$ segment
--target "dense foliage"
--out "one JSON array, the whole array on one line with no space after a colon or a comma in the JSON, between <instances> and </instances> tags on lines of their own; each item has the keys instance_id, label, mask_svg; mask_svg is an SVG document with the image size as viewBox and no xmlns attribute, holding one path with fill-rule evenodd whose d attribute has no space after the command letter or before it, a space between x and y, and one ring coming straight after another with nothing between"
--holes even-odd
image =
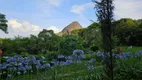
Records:
<instances>
[{"instance_id":1,"label":"dense foliage","mask_svg":"<svg viewBox=\"0 0 142 80\"><path fill-rule=\"evenodd\" d=\"M138 46L142 45L142 41L141 43L142 39L141 40L142 33L141 35L142 30L141 25L142 27L141 23L142 24L141 20L133 20L129 18L124 18L119 20L114 22L114 35L116 35L119 39L120 42L118 43L121 45L133 45Z\"/></svg>"},{"instance_id":2,"label":"dense foliage","mask_svg":"<svg viewBox=\"0 0 142 80\"><path fill-rule=\"evenodd\" d=\"M1 76L2 76L1 79L6 79L10 80L18 78L17 76L21 76L21 77L23 80L30 79L30 77L26 77L26 75L32 76L34 75L33 79L34 78L41 77L41 79L39 80L43 80L43 77L39 74L45 75L48 77L44 77L45 79L54 80L54 79L58 80L62 79L67 80L73 80L71 79L80 80L104 80L102 76L103 75L104 75L103 69L101 63L104 63L104 53L99 51L88 55L92 56L86 60L87 57L82 50L74 50L72 54L73 55L66 56L62 55L58 55L57 58L51 59L53 60L49 60L44 56L37 56L39 57L33 56L28 56L22 57L24 56L17 55L10 57L6 56L2 58L6 59L0 64ZM141 73L142 71L141 66L142 52L140 51L133 54L130 52L124 52L121 54L113 54L114 57L116 57L117 61L115 73L115 77L114 75L115 80L137 80L141 80ZM72 71L75 70L75 72ZM39 75L41 76L36 76ZM44 74L43 72L44 70Z\"/></svg>"},{"instance_id":3,"label":"dense foliage","mask_svg":"<svg viewBox=\"0 0 142 80\"><path fill-rule=\"evenodd\" d=\"M104 75L102 77L107 80L114 80L114 72L115 64L114 66L115 62L115 58L113 58L112 53L112 48L113 50L112 43L113 43L112 38L112 30L113 26L112 25L112 21L114 20L113 15L114 6L113 4L113 0L104 0L96 1L98 0L93 0L93 1L95 4L95 10L97 11L96 14L98 18L98 20L100 23L101 24L100 27L102 39L102 48L105 55L104 56L104 62L103 60L105 68L104 71ZM108 56L107 54L108 52Z\"/></svg>"},{"instance_id":4,"label":"dense foliage","mask_svg":"<svg viewBox=\"0 0 142 80\"><path fill-rule=\"evenodd\" d=\"M9 55L13 53L20 54L22 52L26 52L30 54L47 54L53 52L62 54L67 55L73 54L72 53L72 51L76 49L83 49L82 45L82 41L79 37L71 35L66 35L62 37L55 35L52 30L48 30L50 31L44 29L44 30L39 33L38 36L31 35L30 37L18 37L20 36L13 38L15 39L1 39L0 41L1 43L0 48L3 48L4 50L4 54L2 55Z\"/></svg>"},{"instance_id":5,"label":"dense foliage","mask_svg":"<svg viewBox=\"0 0 142 80\"><path fill-rule=\"evenodd\" d=\"M4 58L7 60L3 60L1 64L0 65L0 70L3 72L0 72L0 76L2 76L4 78L12 77L17 75L21 75L29 73L31 73L39 71L51 69L51 65L52 67L55 66L62 66L66 65L75 64L75 63L80 64L82 63L82 59L85 59L85 56L83 51L81 50L74 50L72 55L68 56L58 55L58 57L54 59L53 59L47 63L47 61L45 60L47 60L44 56L40 56L36 58L35 56L29 56L23 57L19 55L17 55L10 57L8 57L8 56ZM94 69L94 65L90 64L92 63L96 60L92 58L91 60L87 61L86 69L87 67L89 70L93 70Z\"/></svg>"},{"instance_id":6,"label":"dense foliage","mask_svg":"<svg viewBox=\"0 0 142 80\"><path fill-rule=\"evenodd\" d=\"M0 30L1 30L6 33L9 33L7 32L7 28L8 26L6 22L7 22L7 21L5 17L5 15L0 13Z\"/></svg>"},{"instance_id":7,"label":"dense foliage","mask_svg":"<svg viewBox=\"0 0 142 80\"><path fill-rule=\"evenodd\" d=\"M48 30L44 29L37 35L30 35L30 37L23 37L19 36L12 38L0 38L0 50L2 49L3 53L0 56L0 61L2 61L1 65L0 63L0 69L4 72L0 72L4 78L5 80L6 76L9 80L12 76L16 76L12 79L18 78L17 77L25 75L35 76L34 72L38 74L39 75L41 70L41 72L45 71L44 74L48 80L47 75L48 74L51 79L52 80L56 80L55 76L57 75L59 78L59 80L63 79L62 78L61 76L63 72L64 79L70 80L74 79L81 80L98 80L102 79L104 80L102 76L106 76L103 69L101 68L105 68L100 63L104 64L108 63L104 60L104 55L111 56L103 53L104 47L107 49L109 48L108 44L104 46L103 47L104 42L102 42L102 40L106 42L107 42L106 37L101 36L103 35L107 36L108 32L105 33L107 34L102 34L102 22L93 22L92 24L85 28L80 29L72 31L73 32L69 35L65 35L61 36L56 35L52 30ZM139 50L132 51L133 50L131 50L132 46L141 46L142 44L142 21L141 19L137 20L135 20L128 18L122 18L122 19L115 21L112 22L112 32L113 34L111 35L113 43L113 44L110 45L114 48L113 51L114 53L111 55L115 58L116 62L115 66L116 65L114 74L114 78L117 80L140 80L142 71L141 65L142 63L140 62L141 58L142 52L140 52L134 53ZM5 26L0 26L0 29L4 31L5 32L7 32L7 26L5 23ZM0 16L2 24L7 22L5 21L4 15ZM132 52L122 52L124 49L125 51L127 47L130 46L127 51L131 51ZM121 49L123 50L121 51L120 50L119 46L126 46L126 47ZM69 74L69 72L71 77L65 77L69 75ZM64 67L65 71L62 71ZM70 71L75 71L71 73L70 72ZM38 79L36 76L35 80ZM43 80L42 78L41 76L41 80ZM123 54L118 54L121 53ZM29 78L25 79L26 80Z\"/></svg>"},{"instance_id":8,"label":"dense foliage","mask_svg":"<svg viewBox=\"0 0 142 80\"><path fill-rule=\"evenodd\" d=\"M20 37L20 36L13 38L9 39L11 38L0 39L0 48L3 49L4 49L4 55L9 54L16 53L20 54L22 52L26 52L30 54L34 54L47 53L53 52L67 55L71 54L74 49L89 49L94 51L101 50L102 50L102 44L101 40L102 40L100 29L100 23L97 23L95 22L86 28L81 29L77 30L74 30L71 35L57 36L53 31L49 30L49 31L44 29L44 30L39 33L38 36L32 35L29 37ZM113 34L112 38L114 42L113 46L119 46L126 45L130 46L131 45L138 46L142 45L142 30L141 26L142 22L141 20L134 20L126 18L113 22ZM130 25L133 24L133 26Z\"/></svg>"},{"instance_id":9,"label":"dense foliage","mask_svg":"<svg viewBox=\"0 0 142 80\"><path fill-rule=\"evenodd\" d=\"M98 49L102 50L102 46L101 39L102 39L100 31L100 24L95 22L93 23L86 28L81 29L77 30L74 30L72 33L72 35L76 35L82 39L83 40L83 44L82 44L84 48L86 48L90 49L94 51L97 51Z\"/></svg>"}]
</instances>

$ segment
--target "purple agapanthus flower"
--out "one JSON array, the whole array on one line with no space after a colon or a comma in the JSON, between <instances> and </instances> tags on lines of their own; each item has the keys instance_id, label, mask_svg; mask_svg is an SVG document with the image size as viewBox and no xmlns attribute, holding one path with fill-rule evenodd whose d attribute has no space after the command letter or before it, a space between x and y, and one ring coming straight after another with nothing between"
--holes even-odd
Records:
<instances>
[{"instance_id":1,"label":"purple agapanthus flower","mask_svg":"<svg viewBox=\"0 0 142 80\"><path fill-rule=\"evenodd\" d=\"M93 58L88 61L89 63L93 63L96 59Z\"/></svg>"},{"instance_id":2,"label":"purple agapanthus flower","mask_svg":"<svg viewBox=\"0 0 142 80\"><path fill-rule=\"evenodd\" d=\"M62 58L66 58L65 57L64 55L58 55L58 59Z\"/></svg>"},{"instance_id":3,"label":"purple agapanthus flower","mask_svg":"<svg viewBox=\"0 0 142 80\"><path fill-rule=\"evenodd\" d=\"M11 76L12 78L12 74L8 74L9 79Z\"/></svg>"},{"instance_id":4,"label":"purple agapanthus flower","mask_svg":"<svg viewBox=\"0 0 142 80\"><path fill-rule=\"evenodd\" d=\"M87 66L88 70L94 70L94 66L92 64L91 66Z\"/></svg>"},{"instance_id":5,"label":"purple agapanthus flower","mask_svg":"<svg viewBox=\"0 0 142 80\"><path fill-rule=\"evenodd\" d=\"M84 59L85 58L84 53L84 51L82 50L74 50L72 55L74 59Z\"/></svg>"},{"instance_id":6,"label":"purple agapanthus flower","mask_svg":"<svg viewBox=\"0 0 142 80\"><path fill-rule=\"evenodd\" d=\"M77 63L80 64L83 62L81 60L77 60Z\"/></svg>"},{"instance_id":7,"label":"purple agapanthus flower","mask_svg":"<svg viewBox=\"0 0 142 80\"><path fill-rule=\"evenodd\" d=\"M20 73L22 72L17 72L18 75L22 74Z\"/></svg>"}]
</instances>

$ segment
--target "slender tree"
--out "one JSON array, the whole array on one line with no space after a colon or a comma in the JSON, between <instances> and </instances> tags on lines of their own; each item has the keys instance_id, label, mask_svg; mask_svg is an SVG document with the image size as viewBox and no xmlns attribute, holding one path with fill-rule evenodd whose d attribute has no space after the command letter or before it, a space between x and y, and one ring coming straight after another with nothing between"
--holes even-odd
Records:
<instances>
[{"instance_id":1,"label":"slender tree","mask_svg":"<svg viewBox=\"0 0 142 80\"><path fill-rule=\"evenodd\" d=\"M93 0L93 1L95 4L95 9L97 12L96 14L98 18L98 21L100 21L101 25L102 41L103 45L102 46L105 54L103 55L105 56L104 59L104 63L106 68L105 70L107 78L105 79L109 80L113 80L113 63L112 48L112 36L111 38L112 34L112 29L113 13L114 8L113 4L113 0L103 0L97 1L99 0Z\"/></svg>"},{"instance_id":2,"label":"slender tree","mask_svg":"<svg viewBox=\"0 0 142 80\"><path fill-rule=\"evenodd\" d=\"M7 30L8 27L6 17L5 19L5 15L0 13L0 30L5 31L3 32L8 33Z\"/></svg>"}]
</instances>

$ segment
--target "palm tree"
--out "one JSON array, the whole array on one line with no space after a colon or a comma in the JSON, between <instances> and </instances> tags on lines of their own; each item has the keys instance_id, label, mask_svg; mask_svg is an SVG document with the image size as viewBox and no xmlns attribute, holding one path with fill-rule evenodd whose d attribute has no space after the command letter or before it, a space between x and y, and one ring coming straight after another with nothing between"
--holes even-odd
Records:
<instances>
[{"instance_id":1,"label":"palm tree","mask_svg":"<svg viewBox=\"0 0 142 80\"><path fill-rule=\"evenodd\" d=\"M8 33L7 30L8 27L7 22L8 22L5 17L5 15L0 13L0 30L1 30L6 33Z\"/></svg>"}]
</instances>

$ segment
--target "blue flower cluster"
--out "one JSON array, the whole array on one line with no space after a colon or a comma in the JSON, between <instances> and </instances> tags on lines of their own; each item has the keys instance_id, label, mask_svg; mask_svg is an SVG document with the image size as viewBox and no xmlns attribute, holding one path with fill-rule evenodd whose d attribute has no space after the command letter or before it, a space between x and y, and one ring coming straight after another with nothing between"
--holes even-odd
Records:
<instances>
[{"instance_id":1,"label":"blue flower cluster","mask_svg":"<svg viewBox=\"0 0 142 80\"><path fill-rule=\"evenodd\" d=\"M67 65L75 63L80 64L82 63L82 59L85 59L84 51L82 50L74 50L72 55L68 56L60 55L58 55L58 59L54 59L51 61L51 65L52 64L55 66L60 66ZM97 60L93 58L92 59L85 61L87 62L86 65L87 69L90 70L94 70L94 62Z\"/></svg>"},{"instance_id":2,"label":"blue flower cluster","mask_svg":"<svg viewBox=\"0 0 142 80\"><path fill-rule=\"evenodd\" d=\"M135 57L142 56L142 51L140 51L136 53L133 55Z\"/></svg>"},{"instance_id":3,"label":"blue flower cluster","mask_svg":"<svg viewBox=\"0 0 142 80\"><path fill-rule=\"evenodd\" d=\"M46 58L44 56L40 56L40 58L37 58L34 56L23 57L19 55L16 55L12 57L7 57L5 63L4 61L1 65L0 63L0 70L3 72L0 72L0 75L6 74L8 77L12 77L13 75L13 73L19 75L24 74L30 72L34 72L38 70L46 70L50 68L51 68L52 64L54 66L60 66L72 64L76 63L78 64L85 63L81 61L83 60L81 59L85 59L84 51L80 50L74 50L72 55L68 56L60 55L58 55L57 59L54 59L49 62L51 63L47 63ZM142 56L142 51L140 51L138 52L134 54L133 54L129 52L124 52L121 54L114 54L113 52L113 56L117 58L118 59L119 59L123 60L128 58L132 56L133 57L135 57ZM97 59L93 58L91 59L84 62L86 62L85 64L88 70L90 70L90 71L95 69L95 68L94 64ZM106 55L109 56L110 56L109 53L105 54L104 53L99 51L100 52L95 53L96 57L100 57L102 61L103 61L103 60Z\"/></svg>"},{"instance_id":4,"label":"blue flower cluster","mask_svg":"<svg viewBox=\"0 0 142 80\"><path fill-rule=\"evenodd\" d=\"M49 64L46 62L44 57L42 55L40 59L36 59L36 57L34 56L25 57L25 58L19 55L15 55L15 56L7 58L5 63L4 61L1 65L0 63L0 70L2 71L1 76L3 74L7 74L9 78L10 76L11 78L12 73L14 72L19 75L22 74L24 74L28 72L32 72L38 70L42 70L49 69L50 68L50 64Z\"/></svg>"},{"instance_id":5,"label":"blue flower cluster","mask_svg":"<svg viewBox=\"0 0 142 80\"><path fill-rule=\"evenodd\" d=\"M116 57L118 59L125 60L123 59L128 59L130 57L137 57L142 56L142 51L138 51L140 52L135 52L137 53L133 54L130 52L122 52L122 54L117 54L113 53L112 56ZM105 53L105 54L102 52L98 51L95 55L98 57L101 57L102 59L103 60L105 56L110 56L110 54L109 53Z\"/></svg>"},{"instance_id":6,"label":"blue flower cluster","mask_svg":"<svg viewBox=\"0 0 142 80\"><path fill-rule=\"evenodd\" d=\"M87 69L90 70L94 70L95 66L94 68L94 62L97 60L93 58L88 61L86 62L88 62L87 65Z\"/></svg>"},{"instance_id":7,"label":"blue flower cluster","mask_svg":"<svg viewBox=\"0 0 142 80\"><path fill-rule=\"evenodd\" d=\"M85 59L84 52L85 51L79 50L74 50L72 55L68 56L60 55L58 55L58 59L53 59L50 63L54 65L54 66L67 65L74 63L78 63L78 64L82 63L81 59Z\"/></svg>"},{"instance_id":8,"label":"blue flower cluster","mask_svg":"<svg viewBox=\"0 0 142 80\"><path fill-rule=\"evenodd\" d=\"M28 72L33 72L39 70L43 70L48 69L52 66L51 65L57 66L68 65L73 63L77 63L79 64L83 62L80 60L85 58L84 53L82 50L74 50L72 55L68 56L60 55L59 54L57 59L55 59L51 60L50 63L50 64L46 62L45 57L43 56L40 57L40 59L38 59L34 56L23 57L19 55L16 55L12 57L6 58L6 62L4 62L1 64L0 65L0 70L2 70L2 73L0 73L1 75L3 74L7 74L8 77L11 77L13 73L13 72L17 74L17 75L24 74Z\"/></svg>"},{"instance_id":9,"label":"blue flower cluster","mask_svg":"<svg viewBox=\"0 0 142 80\"><path fill-rule=\"evenodd\" d=\"M94 70L94 66L92 64L91 66L87 66L88 70Z\"/></svg>"},{"instance_id":10,"label":"blue flower cluster","mask_svg":"<svg viewBox=\"0 0 142 80\"><path fill-rule=\"evenodd\" d=\"M118 54L117 53L116 58L123 60L126 59L131 56L132 56L132 53L130 52L122 52L122 54Z\"/></svg>"}]
</instances>

